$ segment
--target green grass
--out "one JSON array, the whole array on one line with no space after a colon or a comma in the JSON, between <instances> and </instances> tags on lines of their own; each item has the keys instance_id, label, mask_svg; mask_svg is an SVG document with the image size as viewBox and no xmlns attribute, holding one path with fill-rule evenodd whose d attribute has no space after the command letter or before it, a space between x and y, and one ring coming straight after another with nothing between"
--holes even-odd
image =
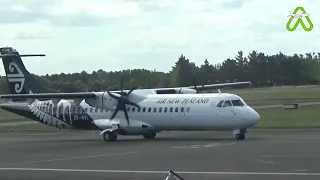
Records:
<instances>
[{"instance_id":1,"label":"green grass","mask_svg":"<svg viewBox=\"0 0 320 180\"><path fill-rule=\"evenodd\" d=\"M257 126L255 127L260 128L301 128L320 127L320 120L319 115L320 109L320 105L315 105L311 106L301 106L299 109L295 110L294 109L290 110L283 110L281 107L275 108L257 109L257 111L260 115L261 119Z\"/></svg>"},{"instance_id":2,"label":"green grass","mask_svg":"<svg viewBox=\"0 0 320 180\"><path fill-rule=\"evenodd\" d=\"M4 110L0 108L0 123L13 122L26 121L29 120L23 117L12 113ZM0 104L6 102L2 99L0 99Z\"/></svg>"},{"instance_id":3,"label":"green grass","mask_svg":"<svg viewBox=\"0 0 320 180\"><path fill-rule=\"evenodd\" d=\"M60 130L54 127L43 125L45 124L36 123L34 124L23 125L15 126L9 126L1 127L0 125L0 133L18 132L56 132L60 131Z\"/></svg>"},{"instance_id":4,"label":"green grass","mask_svg":"<svg viewBox=\"0 0 320 180\"><path fill-rule=\"evenodd\" d=\"M266 105L279 104L292 103L315 102L320 102L320 86L306 87L299 87L290 86L286 87L280 87L258 88L253 89L231 90L224 90L221 92L232 93L236 94L242 97L248 105L253 106Z\"/></svg>"},{"instance_id":5,"label":"green grass","mask_svg":"<svg viewBox=\"0 0 320 180\"><path fill-rule=\"evenodd\" d=\"M26 118L22 118L14 119L11 118L7 119L0 119L0 123L4 123L17 122L32 121L32 120Z\"/></svg>"},{"instance_id":6,"label":"green grass","mask_svg":"<svg viewBox=\"0 0 320 180\"><path fill-rule=\"evenodd\" d=\"M23 117L12 113L4 110L0 109L0 123L11 122L25 121L29 120Z\"/></svg>"}]
</instances>

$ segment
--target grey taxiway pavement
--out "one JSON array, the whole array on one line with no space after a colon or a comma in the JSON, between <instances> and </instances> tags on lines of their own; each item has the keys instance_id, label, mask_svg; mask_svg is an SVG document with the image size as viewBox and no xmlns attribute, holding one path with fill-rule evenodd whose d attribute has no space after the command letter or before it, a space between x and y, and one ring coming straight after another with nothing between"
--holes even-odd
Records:
<instances>
[{"instance_id":1,"label":"grey taxiway pavement","mask_svg":"<svg viewBox=\"0 0 320 180\"><path fill-rule=\"evenodd\" d=\"M230 132L167 132L159 133L156 140L145 140L140 136L126 137L120 136L118 142L107 143L102 140L98 133L78 132L70 132L27 134L0 134L0 179L45 179L55 180L59 178L68 180L79 179L101 180L124 179L136 180L140 179L165 180L167 170L173 170L185 179L209 180L216 179L230 179L253 180L258 179L267 180L271 179L275 180L320 179L320 130L256 130L248 130L246 139L241 141L236 140Z\"/></svg>"}]
</instances>

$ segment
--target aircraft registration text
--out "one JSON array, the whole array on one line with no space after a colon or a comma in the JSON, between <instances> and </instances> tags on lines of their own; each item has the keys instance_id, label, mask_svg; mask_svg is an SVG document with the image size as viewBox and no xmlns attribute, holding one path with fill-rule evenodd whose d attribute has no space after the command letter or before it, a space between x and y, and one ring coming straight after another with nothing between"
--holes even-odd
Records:
<instances>
[{"instance_id":1,"label":"aircraft registration text","mask_svg":"<svg viewBox=\"0 0 320 180\"><path fill-rule=\"evenodd\" d=\"M88 116L84 115L74 115L74 119L75 121L80 120L88 120L89 119Z\"/></svg>"}]
</instances>

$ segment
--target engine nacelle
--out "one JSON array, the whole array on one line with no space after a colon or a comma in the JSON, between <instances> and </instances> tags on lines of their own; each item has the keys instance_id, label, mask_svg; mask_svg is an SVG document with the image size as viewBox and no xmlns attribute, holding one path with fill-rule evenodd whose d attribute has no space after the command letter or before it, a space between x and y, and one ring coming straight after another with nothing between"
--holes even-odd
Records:
<instances>
[{"instance_id":1,"label":"engine nacelle","mask_svg":"<svg viewBox=\"0 0 320 180\"><path fill-rule=\"evenodd\" d=\"M118 101L115 99L109 96L110 95L106 92L100 92L96 94L96 99L91 98L89 99L85 99L86 103L88 103L90 106L95 107L101 109L109 109L114 108L117 104Z\"/></svg>"},{"instance_id":2,"label":"engine nacelle","mask_svg":"<svg viewBox=\"0 0 320 180\"><path fill-rule=\"evenodd\" d=\"M130 120L130 125L128 126L125 120L122 119L121 121L117 120L113 121L111 121L108 119L97 119L93 121L99 128L104 129L114 129L118 131L118 134L123 135L142 135L148 132L154 132L154 128L150 125L146 123L140 121L134 120Z\"/></svg>"},{"instance_id":3,"label":"engine nacelle","mask_svg":"<svg viewBox=\"0 0 320 180\"><path fill-rule=\"evenodd\" d=\"M181 94L195 94L198 92L194 89L184 88L180 89L176 92L178 95L180 91Z\"/></svg>"}]
</instances>

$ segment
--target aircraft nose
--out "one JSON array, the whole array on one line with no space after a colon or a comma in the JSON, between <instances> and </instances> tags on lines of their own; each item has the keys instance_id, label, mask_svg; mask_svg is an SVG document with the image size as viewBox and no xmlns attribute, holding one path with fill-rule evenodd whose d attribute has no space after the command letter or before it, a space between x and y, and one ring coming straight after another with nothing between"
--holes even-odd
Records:
<instances>
[{"instance_id":1,"label":"aircraft nose","mask_svg":"<svg viewBox=\"0 0 320 180\"><path fill-rule=\"evenodd\" d=\"M252 110L251 117L251 121L255 124L257 124L260 119L260 116L258 112L256 112L253 108Z\"/></svg>"},{"instance_id":2,"label":"aircraft nose","mask_svg":"<svg viewBox=\"0 0 320 180\"><path fill-rule=\"evenodd\" d=\"M253 109L250 107L250 112L247 114L246 119L251 126L252 124L252 126L257 124L260 119L260 115Z\"/></svg>"}]
</instances>

